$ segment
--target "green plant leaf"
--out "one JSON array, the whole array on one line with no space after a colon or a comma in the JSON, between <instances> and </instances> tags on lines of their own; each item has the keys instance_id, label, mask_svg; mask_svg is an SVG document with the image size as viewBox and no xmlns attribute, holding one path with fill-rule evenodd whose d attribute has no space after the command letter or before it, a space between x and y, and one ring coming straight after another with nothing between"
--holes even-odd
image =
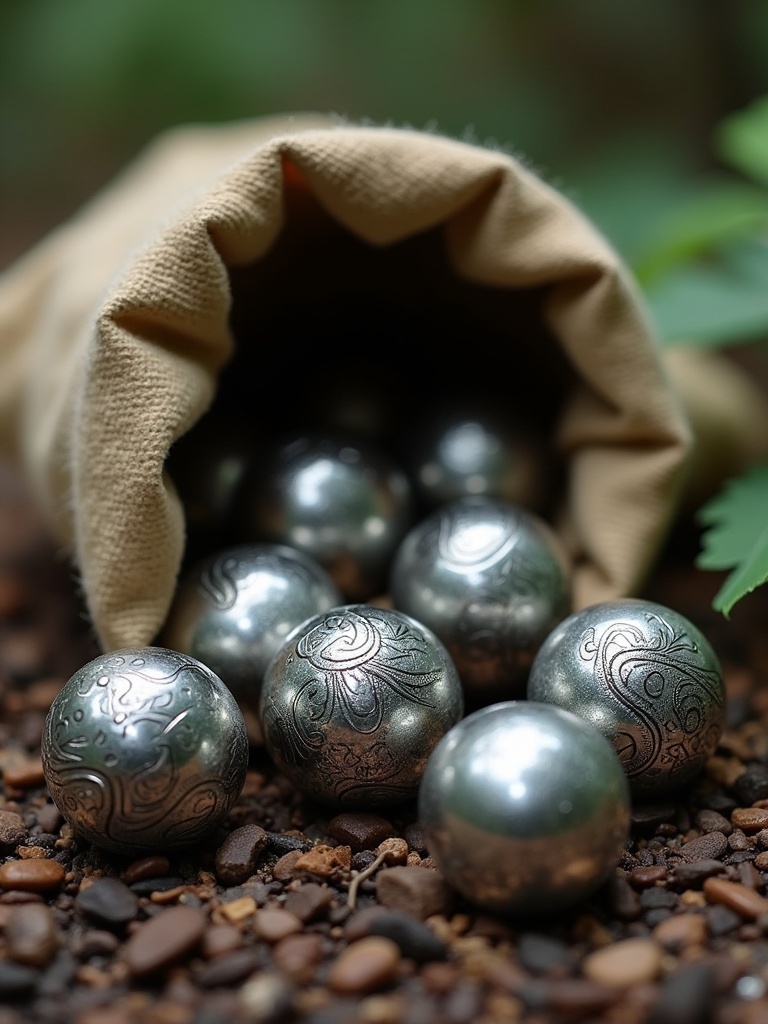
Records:
<instances>
[{"instance_id":1,"label":"green plant leaf","mask_svg":"<svg viewBox=\"0 0 768 1024\"><path fill-rule=\"evenodd\" d=\"M694 343L703 346L715 346L755 340L768 335L768 243L758 239L742 240L720 249L707 260L681 266L665 274L645 290L646 299L660 336L668 343Z\"/></svg>"},{"instance_id":2,"label":"green plant leaf","mask_svg":"<svg viewBox=\"0 0 768 1024\"><path fill-rule=\"evenodd\" d=\"M729 482L720 493L704 505L698 514L699 521L707 527L702 538L702 551L695 562L699 568L714 570L732 569L713 601L713 607L727 616L738 601L768 580L768 464L760 464L743 475Z\"/></svg>"},{"instance_id":3,"label":"green plant leaf","mask_svg":"<svg viewBox=\"0 0 768 1024\"><path fill-rule=\"evenodd\" d=\"M721 158L754 180L764 185L768 185L768 96L759 99L743 110L725 119L718 128L715 134L715 148Z\"/></svg>"}]
</instances>

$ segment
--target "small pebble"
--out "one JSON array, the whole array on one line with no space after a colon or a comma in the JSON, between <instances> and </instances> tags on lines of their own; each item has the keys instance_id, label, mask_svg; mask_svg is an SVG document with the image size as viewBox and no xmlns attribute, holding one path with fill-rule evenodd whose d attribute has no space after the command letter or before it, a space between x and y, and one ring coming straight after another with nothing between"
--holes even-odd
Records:
<instances>
[{"instance_id":1,"label":"small pebble","mask_svg":"<svg viewBox=\"0 0 768 1024\"><path fill-rule=\"evenodd\" d=\"M18 789L26 789L43 785L45 778L42 766L42 761L38 758L31 758L9 764L3 769L3 777L6 785Z\"/></svg>"},{"instance_id":2,"label":"small pebble","mask_svg":"<svg viewBox=\"0 0 768 1024\"><path fill-rule=\"evenodd\" d=\"M762 769L750 769L743 773L734 781L730 787L735 797L744 805L748 807L757 801L768 798L768 772Z\"/></svg>"},{"instance_id":3,"label":"small pebble","mask_svg":"<svg viewBox=\"0 0 768 1024\"><path fill-rule=\"evenodd\" d=\"M701 836L692 840L680 849L680 853L686 861L691 862L702 860L716 860L723 856L728 848L727 838L722 832L716 831Z\"/></svg>"},{"instance_id":4,"label":"small pebble","mask_svg":"<svg viewBox=\"0 0 768 1024\"><path fill-rule=\"evenodd\" d=\"M4 931L7 953L10 958L16 962L35 967L42 967L48 964L58 950L60 939L59 931L52 911L44 904L30 903L14 909L6 924Z\"/></svg>"},{"instance_id":5,"label":"small pebble","mask_svg":"<svg viewBox=\"0 0 768 1024\"><path fill-rule=\"evenodd\" d=\"M240 929L232 925L224 924L214 924L207 928L202 939L200 951L202 956L208 961L224 954L230 953L244 946L244 937Z\"/></svg>"},{"instance_id":6,"label":"small pebble","mask_svg":"<svg viewBox=\"0 0 768 1024\"><path fill-rule=\"evenodd\" d=\"M716 992L714 972L706 960L681 966L664 979L660 987L659 995L651 1019L653 1024L708 1024L713 1018L713 1009Z\"/></svg>"},{"instance_id":7,"label":"small pebble","mask_svg":"<svg viewBox=\"0 0 768 1024\"><path fill-rule=\"evenodd\" d=\"M716 831L720 831L727 836L731 833L733 826L729 820L722 814L715 810L709 809L704 809L699 811L695 818L696 824L702 833L708 833Z\"/></svg>"},{"instance_id":8,"label":"small pebble","mask_svg":"<svg viewBox=\"0 0 768 1024\"><path fill-rule=\"evenodd\" d=\"M5 846L14 846L26 839L28 834L28 830L23 820L19 814L3 809L0 813L0 845Z\"/></svg>"},{"instance_id":9,"label":"small pebble","mask_svg":"<svg viewBox=\"0 0 768 1024\"><path fill-rule=\"evenodd\" d=\"M708 928L711 936L716 938L731 934L741 927L743 921L743 917L723 904L713 904L706 907L704 911L708 922Z\"/></svg>"},{"instance_id":10,"label":"small pebble","mask_svg":"<svg viewBox=\"0 0 768 1024\"><path fill-rule=\"evenodd\" d=\"M533 932L523 932L519 937L517 950L520 963L533 974L570 973L570 957L567 945L559 940L546 935Z\"/></svg>"},{"instance_id":11,"label":"small pebble","mask_svg":"<svg viewBox=\"0 0 768 1024\"><path fill-rule=\"evenodd\" d=\"M133 933L125 945L124 958L130 972L135 977L145 977L156 973L180 961L195 950L201 941L206 927L206 918L198 909L182 906L177 906L161 911Z\"/></svg>"},{"instance_id":12,"label":"small pebble","mask_svg":"<svg viewBox=\"0 0 768 1024\"><path fill-rule=\"evenodd\" d=\"M133 861L125 870L124 877L126 884L130 886L137 882L160 877L167 875L171 865L168 858L162 855L153 855Z\"/></svg>"},{"instance_id":13,"label":"small pebble","mask_svg":"<svg viewBox=\"0 0 768 1024\"><path fill-rule=\"evenodd\" d=\"M278 907L269 907L259 911L255 916L254 925L254 932L259 939L273 945L289 935L298 933L303 929L302 921L294 914Z\"/></svg>"},{"instance_id":14,"label":"small pebble","mask_svg":"<svg viewBox=\"0 0 768 1024\"><path fill-rule=\"evenodd\" d=\"M256 825L246 825L235 829L218 849L215 859L216 872L222 884L228 886L233 886L241 884L254 874L259 858L269 841L269 836L264 829Z\"/></svg>"},{"instance_id":15,"label":"small pebble","mask_svg":"<svg viewBox=\"0 0 768 1024\"><path fill-rule=\"evenodd\" d=\"M385 937L396 943L402 955L419 963L423 963L445 959L448 953L448 948L445 942L420 920L409 914L376 906L367 910L360 912L350 919L345 929L345 935L350 942L372 935Z\"/></svg>"},{"instance_id":16,"label":"small pebble","mask_svg":"<svg viewBox=\"0 0 768 1024\"><path fill-rule=\"evenodd\" d=\"M64 820L58 808L52 803L46 803L42 807L36 808L35 813L38 825L42 828L43 832L50 834L57 834L62 826Z\"/></svg>"},{"instance_id":17,"label":"small pebble","mask_svg":"<svg viewBox=\"0 0 768 1024\"><path fill-rule=\"evenodd\" d=\"M376 856L385 855L384 863L388 865L401 865L406 863L408 855L408 843L403 839L391 837L381 842L374 852Z\"/></svg>"},{"instance_id":18,"label":"small pebble","mask_svg":"<svg viewBox=\"0 0 768 1024\"><path fill-rule=\"evenodd\" d=\"M710 878L704 882L703 890L706 897L710 902L722 904L748 920L754 920L768 913L768 898L762 896L753 889L738 883L719 878Z\"/></svg>"},{"instance_id":19,"label":"small pebble","mask_svg":"<svg viewBox=\"0 0 768 1024\"><path fill-rule=\"evenodd\" d=\"M271 869L273 878L282 882L289 882L294 876L294 867L297 861L302 857L302 850L292 850L280 857L274 864Z\"/></svg>"},{"instance_id":20,"label":"small pebble","mask_svg":"<svg viewBox=\"0 0 768 1024\"><path fill-rule=\"evenodd\" d=\"M722 862L715 860L705 859L698 861L694 861L690 863L679 863L674 867L673 879L675 883L684 886L695 885L714 875L721 874L726 870Z\"/></svg>"},{"instance_id":21,"label":"small pebble","mask_svg":"<svg viewBox=\"0 0 768 1024\"><path fill-rule=\"evenodd\" d=\"M194 976L197 984L204 988L236 985L243 981L257 970L261 963L261 955L259 950L253 947L247 947L231 952L222 954L196 971Z\"/></svg>"},{"instance_id":22,"label":"small pebble","mask_svg":"<svg viewBox=\"0 0 768 1024\"><path fill-rule=\"evenodd\" d=\"M45 892L57 888L62 884L65 874L64 868L57 861L45 859L29 859L31 860L8 861L0 867L0 887L9 890L19 890L27 892Z\"/></svg>"},{"instance_id":23,"label":"small pebble","mask_svg":"<svg viewBox=\"0 0 768 1024\"><path fill-rule=\"evenodd\" d=\"M145 878L131 884L130 887L131 891L138 896L150 896L154 893L159 892L167 892L171 890L179 888L184 883L181 878L174 876Z\"/></svg>"},{"instance_id":24,"label":"small pebble","mask_svg":"<svg viewBox=\"0 0 768 1024\"><path fill-rule=\"evenodd\" d=\"M294 874L308 873L324 879L328 879L350 871L352 853L350 845L333 847L321 844L299 855L293 865Z\"/></svg>"},{"instance_id":25,"label":"small pebble","mask_svg":"<svg viewBox=\"0 0 768 1024\"><path fill-rule=\"evenodd\" d=\"M637 889L641 889L653 886L658 882L666 880L668 870L664 867L656 865L651 866L639 866L632 869L629 874L628 879L631 885Z\"/></svg>"},{"instance_id":26,"label":"small pebble","mask_svg":"<svg viewBox=\"0 0 768 1024\"><path fill-rule=\"evenodd\" d=\"M304 924L324 917L331 903L331 893L329 889L316 883L305 883L297 889L288 893L284 906L286 910L300 919Z\"/></svg>"},{"instance_id":27,"label":"small pebble","mask_svg":"<svg viewBox=\"0 0 768 1024\"><path fill-rule=\"evenodd\" d=\"M632 986L655 981L661 971L662 961L662 948L650 939L633 938L620 941L591 953L586 956L582 965L582 972L587 979L596 983L626 989Z\"/></svg>"},{"instance_id":28,"label":"small pebble","mask_svg":"<svg viewBox=\"0 0 768 1024\"><path fill-rule=\"evenodd\" d=\"M454 901L453 894L440 873L435 870L420 867L397 866L380 870L376 878L376 894L379 902L390 909L409 913L423 920L434 915L449 913Z\"/></svg>"},{"instance_id":29,"label":"small pebble","mask_svg":"<svg viewBox=\"0 0 768 1024\"><path fill-rule=\"evenodd\" d=\"M123 926L137 916L139 904L136 894L117 878L102 877L95 880L91 885L81 889L76 898L75 905L80 911L99 923L108 927Z\"/></svg>"},{"instance_id":30,"label":"small pebble","mask_svg":"<svg viewBox=\"0 0 768 1024\"><path fill-rule=\"evenodd\" d=\"M72 951L79 959L86 960L95 956L112 956L120 946L120 939L113 933L105 930L95 929L89 929L81 934L72 947Z\"/></svg>"},{"instance_id":31,"label":"small pebble","mask_svg":"<svg viewBox=\"0 0 768 1024\"><path fill-rule=\"evenodd\" d=\"M28 994L34 989L40 976L40 972L32 967L0 960L0 999L14 999Z\"/></svg>"},{"instance_id":32,"label":"small pebble","mask_svg":"<svg viewBox=\"0 0 768 1024\"><path fill-rule=\"evenodd\" d=\"M768 851L765 850L756 855L752 863L759 871L768 871Z\"/></svg>"},{"instance_id":33,"label":"small pebble","mask_svg":"<svg viewBox=\"0 0 768 1024\"><path fill-rule=\"evenodd\" d=\"M731 815L732 824L744 832L758 832L763 829L768 827L768 809L762 808L748 807L734 809Z\"/></svg>"},{"instance_id":34,"label":"small pebble","mask_svg":"<svg viewBox=\"0 0 768 1024\"><path fill-rule=\"evenodd\" d=\"M359 812L342 812L331 819L327 826L328 835L351 848L354 853L366 849L372 850L380 843L393 835L394 831L393 825L385 818L375 813Z\"/></svg>"},{"instance_id":35,"label":"small pebble","mask_svg":"<svg viewBox=\"0 0 768 1024\"><path fill-rule=\"evenodd\" d=\"M316 933L303 933L289 936L282 940L274 946L272 954L274 965L299 984L308 984L314 976L314 968L323 958L323 946L321 936Z\"/></svg>"},{"instance_id":36,"label":"small pebble","mask_svg":"<svg viewBox=\"0 0 768 1024\"><path fill-rule=\"evenodd\" d=\"M246 982L240 990L238 998L246 1019L251 1024L265 1024L282 1019L291 1005L293 993L292 987L278 973L258 973Z\"/></svg>"},{"instance_id":37,"label":"small pebble","mask_svg":"<svg viewBox=\"0 0 768 1024\"><path fill-rule=\"evenodd\" d=\"M706 944L708 933L708 922L706 916L701 913L681 913L670 916L656 926L653 931L653 939L667 949L673 952L693 946L702 946Z\"/></svg>"},{"instance_id":38,"label":"small pebble","mask_svg":"<svg viewBox=\"0 0 768 1024\"><path fill-rule=\"evenodd\" d=\"M427 853L427 845L423 830L418 823L412 823L405 828L403 832L403 837L408 844L409 848L422 854Z\"/></svg>"},{"instance_id":39,"label":"small pebble","mask_svg":"<svg viewBox=\"0 0 768 1024\"><path fill-rule=\"evenodd\" d=\"M382 936L371 936L362 939L344 949L331 966L328 978L329 987L339 995L360 995L378 991L395 980L401 958L400 950L395 942Z\"/></svg>"}]
</instances>

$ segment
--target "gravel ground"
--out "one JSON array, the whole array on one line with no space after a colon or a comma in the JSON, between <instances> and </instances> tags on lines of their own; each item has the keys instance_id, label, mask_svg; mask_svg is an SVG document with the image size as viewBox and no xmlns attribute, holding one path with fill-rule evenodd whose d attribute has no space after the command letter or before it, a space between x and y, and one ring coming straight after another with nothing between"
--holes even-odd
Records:
<instances>
[{"instance_id":1,"label":"gravel ground","mask_svg":"<svg viewBox=\"0 0 768 1024\"><path fill-rule=\"evenodd\" d=\"M96 653L68 566L52 547L11 471L2 471L0 484L0 1024L207 1024L215 1022L303 1022L307 1024L484 1024L494 1022L606 1021L615 1024L751 1024L768 1019L768 635L764 629L768 600L759 590L726 622L708 607L720 578L692 571L693 539L674 537L645 596L678 608L707 634L724 664L728 689L729 727L696 787L663 803L634 806L632 835L610 882L589 902L559 919L512 921L475 911L453 894L431 862L412 806L401 807L388 818L368 813L332 814L304 801L256 750L242 794L217 836L179 859L158 854L130 862L104 853L77 839L50 800L43 780L39 743L46 710L68 676Z\"/></svg>"}]
</instances>

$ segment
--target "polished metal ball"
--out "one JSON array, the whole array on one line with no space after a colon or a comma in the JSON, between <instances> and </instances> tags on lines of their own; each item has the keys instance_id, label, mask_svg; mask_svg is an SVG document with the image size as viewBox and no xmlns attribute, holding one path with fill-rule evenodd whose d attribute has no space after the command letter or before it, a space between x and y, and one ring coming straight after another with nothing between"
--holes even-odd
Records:
<instances>
[{"instance_id":1,"label":"polished metal ball","mask_svg":"<svg viewBox=\"0 0 768 1024\"><path fill-rule=\"evenodd\" d=\"M448 882L472 903L492 912L535 916L557 912L588 897L614 870L630 828L630 798L626 779L611 745L589 724L570 713L546 704L521 701L490 705L470 715L449 731L430 756L419 790L418 811L429 852Z\"/></svg>"},{"instance_id":2,"label":"polished metal ball","mask_svg":"<svg viewBox=\"0 0 768 1024\"><path fill-rule=\"evenodd\" d=\"M248 763L248 747L244 719L231 693L207 667L191 657L164 648L144 647L116 651L93 659L72 676L55 699L47 716L42 741L43 769L53 801L74 829L94 844L119 854L137 854L147 851L165 851L194 843L208 836L224 818L241 792Z\"/></svg>"},{"instance_id":3,"label":"polished metal ball","mask_svg":"<svg viewBox=\"0 0 768 1024\"><path fill-rule=\"evenodd\" d=\"M181 580L162 634L162 641L165 646L191 655L204 663L218 675L241 704L257 710L262 679L270 661L291 631L307 619L343 603L342 596L325 571L305 553L281 545L255 544L226 549L198 563Z\"/></svg>"},{"instance_id":4,"label":"polished metal ball","mask_svg":"<svg viewBox=\"0 0 768 1024\"><path fill-rule=\"evenodd\" d=\"M364 600L382 591L390 559L411 521L411 487L406 477L386 456L370 445L323 436L302 435L277 447L260 459L245 489L242 513L245 533L251 540L283 543L307 553L325 568L347 600Z\"/></svg>"},{"instance_id":5,"label":"polished metal ball","mask_svg":"<svg viewBox=\"0 0 768 1024\"><path fill-rule=\"evenodd\" d=\"M542 519L518 507L498 500L478 497L460 499L440 507L408 533L395 556L389 587L394 606L430 627L446 646L456 666L467 694L484 701L519 695L536 650L553 627L570 611L570 571L556 536Z\"/></svg>"},{"instance_id":6,"label":"polished metal ball","mask_svg":"<svg viewBox=\"0 0 768 1024\"><path fill-rule=\"evenodd\" d=\"M529 676L528 695L531 700L550 702L575 713L595 726L614 746L634 793L645 797L673 789L693 781L718 744L725 720L725 689L719 662L708 641L690 621L670 608L646 600L626 599L594 605L569 617L554 630L540 649Z\"/></svg>"},{"instance_id":7,"label":"polished metal ball","mask_svg":"<svg viewBox=\"0 0 768 1024\"><path fill-rule=\"evenodd\" d=\"M540 507L546 490L545 460L540 443L531 431L526 431L491 413L468 413L461 415L441 416L418 430L410 449L409 468L418 495L427 506L433 508L443 503L465 496L484 495L519 504L530 510Z\"/></svg>"},{"instance_id":8,"label":"polished metal ball","mask_svg":"<svg viewBox=\"0 0 768 1024\"><path fill-rule=\"evenodd\" d=\"M442 644L421 624L400 613L367 605L352 605L335 609L302 625L286 642L267 670L262 689L261 721L266 747L275 762L303 794L328 804L368 806L394 804L414 796L429 753L449 728L460 719L464 707L458 676Z\"/></svg>"}]
</instances>

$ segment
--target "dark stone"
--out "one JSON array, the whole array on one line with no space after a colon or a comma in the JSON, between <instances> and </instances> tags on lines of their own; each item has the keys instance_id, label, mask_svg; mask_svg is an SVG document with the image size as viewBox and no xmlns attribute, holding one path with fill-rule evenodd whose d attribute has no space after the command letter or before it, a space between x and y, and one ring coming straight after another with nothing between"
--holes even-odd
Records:
<instances>
[{"instance_id":1,"label":"dark stone","mask_svg":"<svg viewBox=\"0 0 768 1024\"><path fill-rule=\"evenodd\" d=\"M678 894L660 887L653 887L644 890L641 894L639 898L640 903L643 910L647 910L663 908L674 908L678 902Z\"/></svg>"},{"instance_id":2,"label":"dark stone","mask_svg":"<svg viewBox=\"0 0 768 1024\"><path fill-rule=\"evenodd\" d=\"M92 884L79 892L74 904L80 911L105 926L121 926L134 919L138 912L138 899L135 893L119 880L112 878L99 878Z\"/></svg>"},{"instance_id":3,"label":"dark stone","mask_svg":"<svg viewBox=\"0 0 768 1024\"><path fill-rule=\"evenodd\" d=\"M675 806L671 804L663 804L639 803L633 806L631 813L631 820L632 828L640 832L654 832L662 824L675 821Z\"/></svg>"},{"instance_id":4,"label":"dark stone","mask_svg":"<svg viewBox=\"0 0 768 1024\"><path fill-rule=\"evenodd\" d=\"M683 888L702 883L708 878L725 872L725 866L722 862L711 859L702 859L690 863L682 862L676 865L673 872L673 882Z\"/></svg>"},{"instance_id":5,"label":"dark stone","mask_svg":"<svg viewBox=\"0 0 768 1024\"><path fill-rule=\"evenodd\" d=\"M312 841L294 836L273 832L267 832L268 840L267 849L269 853L282 856L286 853L296 851L305 852L310 849L313 845Z\"/></svg>"},{"instance_id":6,"label":"dark stone","mask_svg":"<svg viewBox=\"0 0 768 1024\"><path fill-rule=\"evenodd\" d=\"M263 954L259 948L247 947L229 953L220 955L197 971L194 976L197 984L204 988L211 988L239 984L263 965Z\"/></svg>"},{"instance_id":7,"label":"dark stone","mask_svg":"<svg viewBox=\"0 0 768 1024\"><path fill-rule=\"evenodd\" d=\"M331 903L331 894L330 890L316 883L306 883L288 894L284 905L285 909L296 915L299 919L305 923L318 920L324 916Z\"/></svg>"},{"instance_id":8,"label":"dark stone","mask_svg":"<svg viewBox=\"0 0 768 1024\"><path fill-rule=\"evenodd\" d=\"M240 885L254 874L259 858L267 846L269 838L264 829L256 825L246 825L234 830L217 850L215 861L216 872L222 884L228 886Z\"/></svg>"},{"instance_id":9,"label":"dark stone","mask_svg":"<svg viewBox=\"0 0 768 1024\"><path fill-rule=\"evenodd\" d=\"M517 951L520 962L528 970L535 974L545 974L555 971L560 972L570 970L570 961L568 948L566 944L554 938L536 932L525 932L519 936Z\"/></svg>"},{"instance_id":10,"label":"dark stone","mask_svg":"<svg viewBox=\"0 0 768 1024\"><path fill-rule=\"evenodd\" d=\"M712 968L705 962L698 962L681 967L672 973L662 982L657 1003L650 1017L649 1024L708 1024L713 1020L715 1004L715 983Z\"/></svg>"},{"instance_id":11,"label":"dark stone","mask_svg":"<svg viewBox=\"0 0 768 1024\"><path fill-rule=\"evenodd\" d=\"M704 860L715 860L723 856L728 850L728 840L722 832L716 832L707 833L691 841L682 847L679 852L684 859L689 862Z\"/></svg>"},{"instance_id":12,"label":"dark stone","mask_svg":"<svg viewBox=\"0 0 768 1024\"><path fill-rule=\"evenodd\" d=\"M708 921L710 935L713 937L720 937L728 934L738 929L743 923L742 917L724 905L718 904L713 906L709 906L704 910Z\"/></svg>"},{"instance_id":13,"label":"dark stone","mask_svg":"<svg viewBox=\"0 0 768 1024\"><path fill-rule=\"evenodd\" d=\"M28 995L35 987L40 977L40 972L32 968L0 960L0 998L13 999Z\"/></svg>"},{"instance_id":14,"label":"dark stone","mask_svg":"<svg viewBox=\"0 0 768 1024\"><path fill-rule=\"evenodd\" d=\"M183 879L179 877L164 876L150 879L143 879L130 885L130 891L139 896L150 896L155 892L165 892L183 885Z\"/></svg>"},{"instance_id":15,"label":"dark stone","mask_svg":"<svg viewBox=\"0 0 768 1024\"><path fill-rule=\"evenodd\" d=\"M349 845L353 852L375 849L380 843L394 835L394 828L391 822L378 814L366 812L342 812L331 819L328 825L328 835L345 845Z\"/></svg>"},{"instance_id":16,"label":"dark stone","mask_svg":"<svg viewBox=\"0 0 768 1024\"><path fill-rule=\"evenodd\" d=\"M731 785L730 789L740 806L748 807L753 805L756 801L768 798L768 772L759 768L753 768L746 771Z\"/></svg>"},{"instance_id":17,"label":"dark stone","mask_svg":"<svg viewBox=\"0 0 768 1024\"><path fill-rule=\"evenodd\" d=\"M420 963L445 959L448 951L446 945L430 928L417 918L402 912L385 911L370 918L365 934L382 936L390 939L397 944L403 956Z\"/></svg>"}]
</instances>

